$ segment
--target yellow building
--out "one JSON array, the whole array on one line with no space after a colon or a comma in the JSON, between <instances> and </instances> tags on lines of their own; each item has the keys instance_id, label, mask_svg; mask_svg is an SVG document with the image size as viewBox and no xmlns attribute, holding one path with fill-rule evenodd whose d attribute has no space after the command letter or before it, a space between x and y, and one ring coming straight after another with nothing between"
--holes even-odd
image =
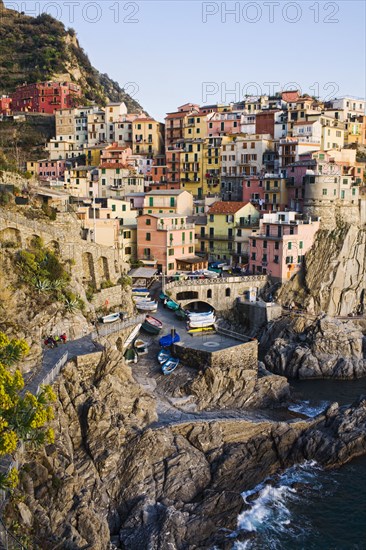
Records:
<instances>
[{"instance_id":1,"label":"yellow building","mask_svg":"<svg viewBox=\"0 0 366 550\"><path fill-rule=\"evenodd\" d=\"M86 165L89 166L98 166L100 163L101 156L104 150L107 146L106 144L96 145L85 147L84 149L86 157Z\"/></svg>"},{"instance_id":2,"label":"yellow building","mask_svg":"<svg viewBox=\"0 0 366 550\"><path fill-rule=\"evenodd\" d=\"M250 203L230 201L231 202L218 201L209 209L207 219L207 228L205 238L201 229L201 240L204 238L208 241L208 247L209 261L223 260L232 265L238 263L246 262L249 249L249 237L253 228L259 224L259 211Z\"/></svg>"},{"instance_id":3,"label":"yellow building","mask_svg":"<svg viewBox=\"0 0 366 550\"><path fill-rule=\"evenodd\" d=\"M154 156L162 154L164 147L164 125L150 117L140 116L133 121L132 128L132 142L133 154L145 155L151 158Z\"/></svg>"}]
</instances>

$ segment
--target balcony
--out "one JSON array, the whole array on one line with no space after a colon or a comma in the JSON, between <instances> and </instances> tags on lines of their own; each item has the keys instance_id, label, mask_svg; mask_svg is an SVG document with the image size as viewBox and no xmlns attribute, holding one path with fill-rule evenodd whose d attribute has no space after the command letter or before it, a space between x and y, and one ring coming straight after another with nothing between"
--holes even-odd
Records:
<instances>
[{"instance_id":1,"label":"balcony","mask_svg":"<svg viewBox=\"0 0 366 550\"><path fill-rule=\"evenodd\" d=\"M185 224L173 225L169 226L165 225L158 225L157 230L164 231L184 230L189 229L193 229L195 228L195 224L191 223L187 223Z\"/></svg>"}]
</instances>

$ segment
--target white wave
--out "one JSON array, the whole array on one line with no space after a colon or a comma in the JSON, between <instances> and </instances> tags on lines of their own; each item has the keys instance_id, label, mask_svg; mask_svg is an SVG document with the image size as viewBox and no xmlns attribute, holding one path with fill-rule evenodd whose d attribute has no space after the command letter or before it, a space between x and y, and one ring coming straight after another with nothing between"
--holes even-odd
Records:
<instances>
[{"instance_id":1,"label":"white wave","mask_svg":"<svg viewBox=\"0 0 366 550\"><path fill-rule=\"evenodd\" d=\"M265 534L273 540L271 548L277 548L276 535L284 532L288 532L292 527L291 503L296 501L300 498L295 487L292 486L296 483L300 483L313 489L320 489L318 478L319 468L315 461L308 461L290 468L277 478L270 478L255 487L255 488L242 493L243 500L250 508L241 513L238 518L238 528L245 531ZM248 550L253 547L257 548L255 539L242 542L236 542L232 550ZM257 495L255 499L250 499L253 495Z\"/></svg>"},{"instance_id":2,"label":"white wave","mask_svg":"<svg viewBox=\"0 0 366 550\"><path fill-rule=\"evenodd\" d=\"M292 411L300 413L312 418L323 412L330 404L330 401L321 401L320 403L311 405L309 401L303 401L300 403L291 405L287 408Z\"/></svg>"}]
</instances>

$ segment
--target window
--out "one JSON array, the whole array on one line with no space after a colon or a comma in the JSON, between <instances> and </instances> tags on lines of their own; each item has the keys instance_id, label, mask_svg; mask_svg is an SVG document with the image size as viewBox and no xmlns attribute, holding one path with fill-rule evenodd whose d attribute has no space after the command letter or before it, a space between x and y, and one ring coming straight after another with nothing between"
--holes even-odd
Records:
<instances>
[{"instance_id":1,"label":"window","mask_svg":"<svg viewBox=\"0 0 366 550\"><path fill-rule=\"evenodd\" d=\"M125 250L125 254L131 254L132 252L132 251L131 247L126 247Z\"/></svg>"},{"instance_id":2,"label":"window","mask_svg":"<svg viewBox=\"0 0 366 550\"><path fill-rule=\"evenodd\" d=\"M300 241L299 244L299 249L303 249L303 241Z\"/></svg>"},{"instance_id":3,"label":"window","mask_svg":"<svg viewBox=\"0 0 366 550\"><path fill-rule=\"evenodd\" d=\"M148 218L146 220L146 225L151 225L151 220L152 219Z\"/></svg>"},{"instance_id":4,"label":"window","mask_svg":"<svg viewBox=\"0 0 366 550\"><path fill-rule=\"evenodd\" d=\"M327 195L327 189L322 189L322 195L325 196Z\"/></svg>"},{"instance_id":5,"label":"window","mask_svg":"<svg viewBox=\"0 0 366 550\"><path fill-rule=\"evenodd\" d=\"M175 206L175 201L174 197L170 197L170 206L173 207Z\"/></svg>"},{"instance_id":6,"label":"window","mask_svg":"<svg viewBox=\"0 0 366 550\"><path fill-rule=\"evenodd\" d=\"M341 197L339 198L344 199L345 197L345 192L343 189L341 192Z\"/></svg>"},{"instance_id":7,"label":"window","mask_svg":"<svg viewBox=\"0 0 366 550\"><path fill-rule=\"evenodd\" d=\"M146 233L146 241L151 241L151 233Z\"/></svg>"},{"instance_id":8,"label":"window","mask_svg":"<svg viewBox=\"0 0 366 550\"><path fill-rule=\"evenodd\" d=\"M210 222L214 222L214 215L212 214L210 214L209 220Z\"/></svg>"},{"instance_id":9,"label":"window","mask_svg":"<svg viewBox=\"0 0 366 550\"><path fill-rule=\"evenodd\" d=\"M256 259L256 253L252 252L251 258L254 262Z\"/></svg>"},{"instance_id":10,"label":"window","mask_svg":"<svg viewBox=\"0 0 366 550\"><path fill-rule=\"evenodd\" d=\"M207 291L207 298L212 298L212 290L210 289L208 290Z\"/></svg>"},{"instance_id":11,"label":"window","mask_svg":"<svg viewBox=\"0 0 366 550\"><path fill-rule=\"evenodd\" d=\"M125 231L123 236L125 237L123 238L129 239L127 238L131 238L131 232L129 231Z\"/></svg>"},{"instance_id":12,"label":"window","mask_svg":"<svg viewBox=\"0 0 366 550\"><path fill-rule=\"evenodd\" d=\"M174 270L174 263L169 263L168 266L169 271L170 270Z\"/></svg>"},{"instance_id":13,"label":"window","mask_svg":"<svg viewBox=\"0 0 366 550\"><path fill-rule=\"evenodd\" d=\"M214 228L210 227L209 229L209 233L210 237L214 237Z\"/></svg>"},{"instance_id":14,"label":"window","mask_svg":"<svg viewBox=\"0 0 366 550\"><path fill-rule=\"evenodd\" d=\"M116 206L114 203L112 206L112 211L115 212L116 210Z\"/></svg>"},{"instance_id":15,"label":"window","mask_svg":"<svg viewBox=\"0 0 366 550\"><path fill-rule=\"evenodd\" d=\"M288 242L288 249L291 250L292 248L292 242Z\"/></svg>"},{"instance_id":16,"label":"window","mask_svg":"<svg viewBox=\"0 0 366 550\"><path fill-rule=\"evenodd\" d=\"M274 257L274 263L278 264L279 262L279 257L280 256L276 255Z\"/></svg>"},{"instance_id":17,"label":"window","mask_svg":"<svg viewBox=\"0 0 366 550\"><path fill-rule=\"evenodd\" d=\"M168 255L170 256L174 256L174 250L175 249L171 248L169 249L168 250Z\"/></svg>"},{"instance_id":18,"label":"window","mask_svg":"<svg viewBox=\"0 0 366 550\"><path fill-rule=\"evenodd\" d=\"M226 288L225 292L225 296L228 297L230 297L231 293L231 289L230 288Z\"/></svg>"},{"instance_id":19,"label":"window","mask_svg":"<svg viewBox=\"0 0 366 550\"><path fill-rule=\"evenodd\" d=\"M102 178L102 184L103 186L106 185L106 179L104 178Z\"/></svg>"},{"instance_id":20,"label":"window","mask_svg":"<svg viewBox=\"0 0 366 550\"><path fill-rule=\"evenodd\" d=\"M252 241L252 246L255 247L256 247L256 241L254 238Z\"/></svg>"},{"instance_id":21,"label":"window","mask_svg":"<svg viewBox=\"0 0 366 550\"><path fill-rule=\"evenodd\" d=\"M122 210L123 212L126 211L126 205L122 205Z\"/></svg>"},{"instance_id":22,"label":"window","mask_svg":"<svg viewBox=\"0 0 366 550\"><path fill-rule=\"evenodd\" d=\"M149 206L153 206L154 205L153 202L154 201L153 197L149 197Z\"/></svg>"},{"instance_id":23,"label":"window","mask_svg":"<svg viewBox=\"0 0 366 550\"><path fill-rule=\"evenodd\" d=\"M265 239L263 242L263 248L266 249L267 249L267 242Z\"/></svg>"},{"instance_id":24,"label":"window","mask_svg":"<svg viewBox=\"0 0 366 550\"><path fill-rule=\"evenodd\" d=\"M356 194L356 188L352 188L352 195L355 196Z\"/></svg>"},{"instance_id":25,"label":"window","mask_svg":"<svg viewBox=\"0 0 366 550\"><path fill-rule=\"evenodd\" d=\"M286 264L292 264L293 262L293 256L287 256L286 259Z\"/></svg>"}]
</instances>

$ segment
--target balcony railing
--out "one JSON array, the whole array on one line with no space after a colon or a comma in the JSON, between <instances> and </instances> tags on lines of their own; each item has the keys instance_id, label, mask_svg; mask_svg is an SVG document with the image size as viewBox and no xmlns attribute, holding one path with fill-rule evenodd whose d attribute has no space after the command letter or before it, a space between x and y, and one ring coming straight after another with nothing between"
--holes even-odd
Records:
<instances>
[{"instance_id":1,"label":"balcony railing","mask_svg":"<svg viewBox=\"0 0 366 550\"><path fill-rule=\"evenodd\" d=\"M165 231L193 229L195 228L195 224L191 223L185 223L187 224L173 225L169 226L163 225L158 225L157 229L160 230Z\"/></svg>"}]
</instances>

